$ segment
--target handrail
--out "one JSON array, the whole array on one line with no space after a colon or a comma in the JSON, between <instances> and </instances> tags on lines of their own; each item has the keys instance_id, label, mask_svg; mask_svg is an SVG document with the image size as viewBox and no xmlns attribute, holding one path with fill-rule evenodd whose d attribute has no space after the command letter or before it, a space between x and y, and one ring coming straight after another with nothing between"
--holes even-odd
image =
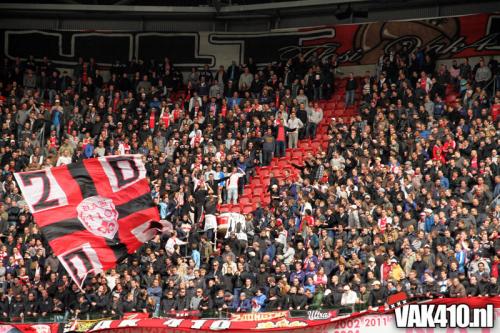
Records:
<instances>
[{"instance_id":1,"label":"handrail","mask_svg":"<svg viewBox=\"0 0 500 333\"><path fill-rule=\"evenodd\" d=\"M66 324L76 319L85 321L86 320L99 320L120 319L119 315L111 317L109 315L105 315L100 312L92 312L76 317L69 317L63 314L54 314L43 318L37 317L28 317L10 318L12 323L55 323ZM337 310L339 315L343 315L361 311L367 309L367 304L359 303L352 306L315 307L309 308L308 310L313 310L332 311ZM236 313L229 310L220 311L216 310L207 310L199 313L199 317L202 319L230 319L232 314ZM168 312L157 316L153 316L153 318L169 318L176 317L175 313L169 314ZM301 314L303 315L307 310L289 310L289 313L294 316Z\"/></svg>"},{"instance_id":2,"label":"handrail","mask_svg":"<svg viewBox=\"0 0 500 333\"><path fill-rule=\"evenodd\" d=\"M483 90L487 90L487 89L493 82L493 91L492 95L494 95L496 90L496 75L493 75L489 82L481 89Z\"/></svg>"}]
</instances>

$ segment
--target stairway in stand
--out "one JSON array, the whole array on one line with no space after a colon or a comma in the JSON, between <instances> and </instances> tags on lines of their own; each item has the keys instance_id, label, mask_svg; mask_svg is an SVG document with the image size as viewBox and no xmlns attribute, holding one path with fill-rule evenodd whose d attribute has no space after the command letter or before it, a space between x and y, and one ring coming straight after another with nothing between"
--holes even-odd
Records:
<instances>
[{"instance_id":1,"label":"stairway in stand","mask_svg":"<svg viewBox=\"0 0 500 333\"><path fill-rule=\"evenodd\" d=\"M361 89L356 92L356 98L355 105L345 109L345 86L346 80L342 79L335 82L336 87L334 96L329 100L324 100L320 101L320 105L323 109L324 115L323 122L318 126L316 138L313 140L308 139L299 141L298 148L292 149L286 149L286 156L281 158L274 158L269 166L257 167L255 175L250 180L249 184L245 185L243 195L239 196L238 205L226 204L220 205L219 212L236 212L246 214L250 213L256 209L258 202L264 207L270 205L270 196L267 192L271 172L279 180L284 179L288 173L289 176L295 176L299 174L299 170L293 167L291 163L302 165L304 160L308 153L315 154L320 150L325 151L327 150L329 138L327 132L331 117L340 118L344 118L344 121L350 122L357 114Z\"/></svg>"}]
</instances>

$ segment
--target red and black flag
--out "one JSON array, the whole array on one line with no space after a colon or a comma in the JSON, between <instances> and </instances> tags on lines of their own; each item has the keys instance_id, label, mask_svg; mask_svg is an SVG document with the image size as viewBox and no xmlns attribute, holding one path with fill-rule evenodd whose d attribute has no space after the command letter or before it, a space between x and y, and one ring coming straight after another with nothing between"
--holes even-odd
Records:
<instances>
[{"instance_id":1,"label":"red and black flag","mask_svg":"<svg viewBox=\"0 0 500 333\"><path fill-rule=\"evenodd\" d=\"M140 155L118 155L84 160L80 162L53 168L15 174L16 179L38 226L62 264L80 288L89 272L98 273L113 267L129 254L133 253L145 242L151 239L157 233L152 223L159 220L158 210L153 204L145 168Z\"/></svg>"}]
</instances>

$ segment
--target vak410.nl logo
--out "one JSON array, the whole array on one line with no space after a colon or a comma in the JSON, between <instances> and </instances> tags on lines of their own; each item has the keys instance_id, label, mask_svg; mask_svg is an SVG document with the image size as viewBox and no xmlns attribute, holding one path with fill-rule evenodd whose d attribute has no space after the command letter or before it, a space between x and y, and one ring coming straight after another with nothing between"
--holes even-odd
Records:
<instances>
[{"instance_id":1,"label":"vak410.nl logo","mask_svg":"<svg viewBox=\"0 0 500 333\"><path fill-rule=\"evenodd\" d=\"M395 308L395 323L398 328L434 328L438 327L443 328L493 328L494 324L494 305L488 305L484 308L472 308L465 304L409 304Z\"/></svg>"}]
</instances>

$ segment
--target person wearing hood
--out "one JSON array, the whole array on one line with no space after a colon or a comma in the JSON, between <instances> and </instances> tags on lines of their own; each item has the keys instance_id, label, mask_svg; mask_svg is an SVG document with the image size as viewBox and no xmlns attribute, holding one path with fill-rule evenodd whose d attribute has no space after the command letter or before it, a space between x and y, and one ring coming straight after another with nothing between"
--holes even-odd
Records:
<instances>
[{"instance_id":1,"label":"person wearing hood","mask_svg":"<svg viewBox=\"0 0 500 333\"><path fill-rule=\"evenodd\" d=\"M248 299L245 293L241 292L238 298L234 300L232 306L231 305L231 310L235 312L250 312L252 308L252 304L250 299Z\"/></svg>"}]
</instances>

